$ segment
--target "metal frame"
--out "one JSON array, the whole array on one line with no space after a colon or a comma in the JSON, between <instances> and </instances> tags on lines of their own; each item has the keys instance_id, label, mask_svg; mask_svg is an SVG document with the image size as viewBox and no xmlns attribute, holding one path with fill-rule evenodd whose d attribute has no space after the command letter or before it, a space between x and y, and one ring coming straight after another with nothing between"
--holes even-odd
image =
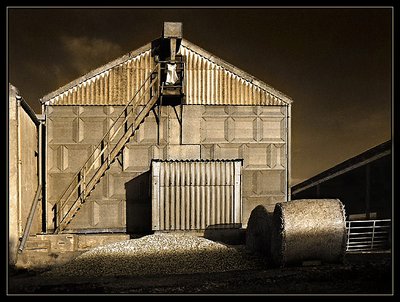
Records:
<instances>
[{"instance_id":1,"label":"metal frame","mask_svg":"<svg viewBox=\"0 0 400 302\"><path fill-rule=\"evenodd\" d=\"M368 220L346 221L347 236L346 247L346 252L359 252L366 251L385 250L390 249L391 219L384 219L382 220Z\"/></svg>"}]
</instances>

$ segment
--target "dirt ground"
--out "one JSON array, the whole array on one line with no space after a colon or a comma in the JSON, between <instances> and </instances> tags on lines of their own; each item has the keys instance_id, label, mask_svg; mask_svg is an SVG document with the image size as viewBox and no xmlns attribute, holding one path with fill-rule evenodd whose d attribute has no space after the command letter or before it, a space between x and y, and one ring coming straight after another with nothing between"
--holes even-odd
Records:
<instances>
[{"instance_id":1,"label":"dirt ground","mask_svg":"<svg viewBox=\"0 0 400 302\"><path fill-rule=\"evenodd\" d=\"M342 264L325 264L314 266L289 267L283 268L268 268L262 265L259 270L237 271L207 274L148 276L132 276L86 279L67 279L46 280L42 278L40 272L30 271L18 271L8 270L7 283L8 295L70 295L74 294L105 295L123 294L130 295L192 295L211 294L234 295L242 294L249 295L253 294L260 295L362 295L366 294L387 295L393 295L392 257L390 253L372 253L368 254L347 254Z\"/></svg>"}]
</instances>

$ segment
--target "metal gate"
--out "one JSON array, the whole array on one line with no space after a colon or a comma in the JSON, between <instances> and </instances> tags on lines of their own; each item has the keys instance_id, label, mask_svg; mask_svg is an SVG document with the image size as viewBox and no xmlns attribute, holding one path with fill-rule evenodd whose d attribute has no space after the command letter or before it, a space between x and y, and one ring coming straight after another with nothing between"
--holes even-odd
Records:
<instances>
[{"instance_id":1,"label":"metal gate","mask_svg":"<svg viewBox=\"0 0 400 302\"><path fill-rule=\"evenodd\" d=\"M241 160L193 161L157 161L152 161L152 230L203 230L209 227L232 227L242 223L241 178Z\"/></svg>"},{"instance_id":2,"label":"metal gate","mask_svg":"<svg viewBox=\"0 0 400 302\"><path fill-rule=\"evenodd\" d=\"M349 252L372 251L381 250L385 250L390 249L391 225L391 219L385 219L383 220L366 220L350 221L346 221L347 235L347 244L346 251Z\"/></svg>"}]
</instances>

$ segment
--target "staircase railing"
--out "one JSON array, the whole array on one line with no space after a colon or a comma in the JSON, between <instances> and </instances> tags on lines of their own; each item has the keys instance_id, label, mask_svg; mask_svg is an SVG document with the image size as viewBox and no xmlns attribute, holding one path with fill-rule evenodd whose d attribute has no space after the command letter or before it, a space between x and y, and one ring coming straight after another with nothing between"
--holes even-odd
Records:
<instances>
[{"instance_id":1,"label":"staircase railing","mask_svg":"<svg viewBox=\"0 0 400 302\"><path fill-rule=\"evenodd\" d=\"M134 95L114 121L83 165L75 175L70 183L59 199L53 207L54 216L55 234L64 230L74 217L95 187L120 152L158 100L160 92L160 63L156 65ZM150 94L150 99L136 116L135 114L143 99ZM122 135L116 139L121 130L123 131Z\"/></svg>"}]
</instances>

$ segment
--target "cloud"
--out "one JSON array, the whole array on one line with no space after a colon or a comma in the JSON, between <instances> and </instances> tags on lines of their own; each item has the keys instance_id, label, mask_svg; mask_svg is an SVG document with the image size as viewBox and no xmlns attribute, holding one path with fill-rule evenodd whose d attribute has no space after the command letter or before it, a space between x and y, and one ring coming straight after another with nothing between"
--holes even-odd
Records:
<instances>
[{"instance_id":1,"label":"cloud","mask_svg":"<svg viewBox=\"0 0 400 302\"><path fill-rule=\"evenodd\" d=\"M95 38L91 38L83 36L79 37L69 36L61 36L61 43L68 57L69 65L75 69L79 74L83 75L91 70L109 62L121 55L122 51L121 46L113 42L107 40Z\"/></svg>"}]
</instances>

